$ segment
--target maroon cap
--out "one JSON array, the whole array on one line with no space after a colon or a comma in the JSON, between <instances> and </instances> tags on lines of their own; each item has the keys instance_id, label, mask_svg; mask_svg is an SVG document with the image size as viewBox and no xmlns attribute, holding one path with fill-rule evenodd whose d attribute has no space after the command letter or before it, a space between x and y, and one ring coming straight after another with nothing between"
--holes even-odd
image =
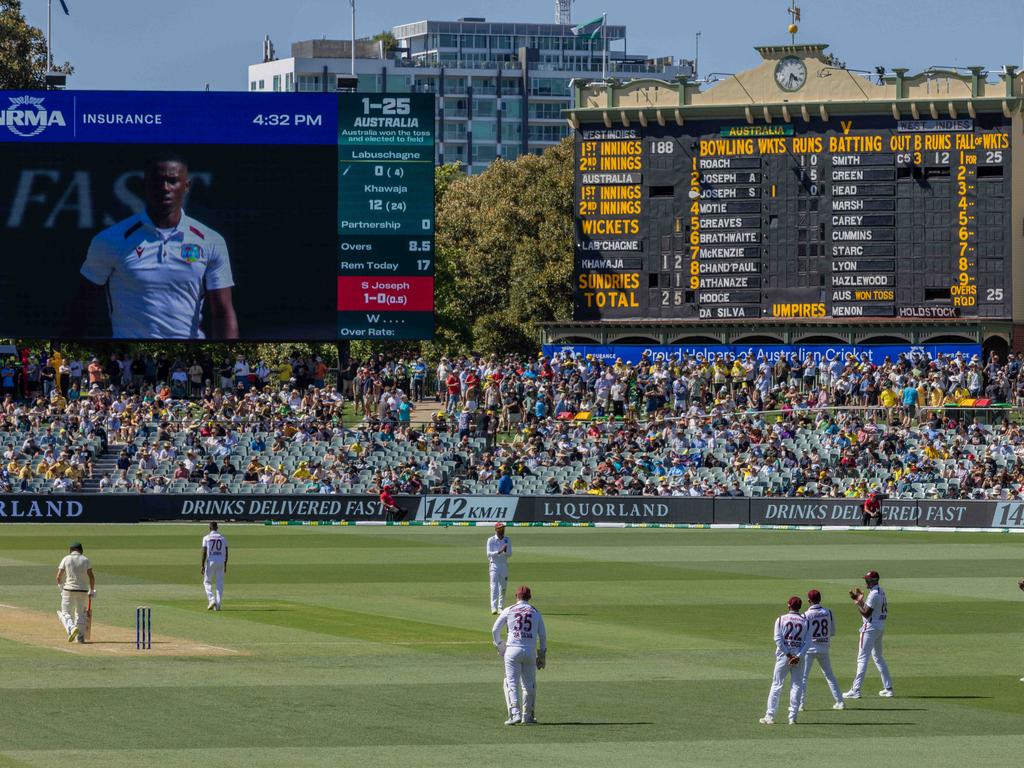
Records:
<instances>
[{"instance_id":1,"label":"maroon cap","mask_svg":"<svg viewBox=\"0 0 1024 768\"><path fill-rule=\"evenodd\" d=\"M521 585L516 591L516 598L520 600L530 600L532 597L532 593L530 587L525 585Z\"/></svg>"},{"instance_id":2,"label":"maroon cap","mask_svg":"<svg viewBox=\"0 0 1024 768\"><path fill-rule=\"evenodd\" d=\"M873 570L869 570L864 576L865 581L878 581L880 577L877 571Z\"/></svg>"},{"instance_id":3,"label":"maroon cap","mask_svg":"<svg viewBox=\"0 0 1024 768\"><path fill-rule=\"evenodd\" d=\"M820 604L821 600L821 595L819 590L815 589L810 589L807 594L808 601L812 604Z\"/></svg>"},{"instance_id":4,"label":"maroon cap","mask_svg":"<svg viewBox=\"0 0 1024 768\"><path fill-rule=\"evenodd\" d=\"M802 606L802 601L800 597L796 596L789 597L788 604L790 611L799 611Z\"/></svg>"}]
</instances>

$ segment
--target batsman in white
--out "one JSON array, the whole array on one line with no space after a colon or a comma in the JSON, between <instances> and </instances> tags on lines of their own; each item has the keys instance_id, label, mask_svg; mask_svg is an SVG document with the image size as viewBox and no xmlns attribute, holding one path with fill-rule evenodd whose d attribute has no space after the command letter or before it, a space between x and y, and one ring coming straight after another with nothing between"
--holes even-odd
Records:
<instances>
[{"instance_id":1,"label":"batsman in white","mask_svg":"<svg viewBox=\"0 0 1024 768\"><path fill-rule=\"evenodd\" d=\"M84 556L82 544L74 541L69 548L69 553L60 562L56 576L56 580L61 592L61 608L57 613L66 630L68 642L85 642L86 606L88 598L95 595L95 578L89 559Z\"/></svg>"},{"instance_id":2,"label":"batsman in white","mask_svg":"<svg viewBox=\"0 0 1024 768\"><path fill-rule=\"evenodd\" d=\"M209 525L209 533L205 535L202 541L202 553L201 570L204 585L208 599L208 610L220 611L224 585L224 580L228 562L228 545L226 539L218 530L218 523L211 521Z\"/></svg>"},{"instance_id":3,"label":"batsman in white","mask_svg":"<svg viewBox=\"0 0 1024 768\"><path fill-rule=\"evenodd\" d=\"M495 523L495 535L487 539L486 551L489 564L490 598L492 615L497 615L504 607L505 595L508 579L508 559L512 553L512 546L510 540L505 534L505 526L503 522Z\"/></svg>"},{"instance_id":4,"label":"batsman in white","mask_svg":"<svg viewBox=\"0 0 1024 768\"><path fill-rule=\"evenodd\" d=\"M835 624L832 611L821 606L821 595L818 589L810 589L807 594L809 605L803 616L808 622L810 638L803 664L803 679L801 687L800 711L803 711L808 678L815 661L819 664L834 699L833 709L841 710L845 708L840 687L831 667L830 656L830 641L835 631Z\"/></svg>"},{"instance_id":5,"label":"batsman in white","mask_svg":"<svg viewBox=\"0 0 1024 768\"><path fill-rule=\"evenodd\" d=\"M803 685L804 677L802 659L810 641L810 634L807 620L799 613L803 602L797 595L788 599L788 612L776 619L774 626L774 639L776 647L776 661L765 716L760 719L760 724L769 725L774 724L781 691L788 673L790 680L789 725L796 724L798 711L803 697Z\"/></svg>"},{"instance_id":6,"label":"batsman in white","mask_svg":"<svg viewBox=\"0 0 1024 768\"><path fill-rule=\"evenodd\" d=\"M893 686L888 666L883 656L883 638L888 612L886 595L879 585L879 575L877 571L871 570L865 574L864 579L869 591L866 596L859 588L850 591L850 596L864 620L861 629L856 674L850 689L842 695L846 699L859 699L869 656L872 658L879 671L883 686L878 696L889 698L893 696Z\"/></svg>"},{"instance_id":7,"label":"batsman in white","mask_svg":"<svg viewBox=\"0 0 1024 768\"><path fill-rule=\"evenodd\" d=\"M504 660L505 674L504 688L508 715L505 725L531 725L536 723L534 716L536 670L546 667L546 632L543 619L539 611L530 604L532 593L529 586L523 585L516 590L517 603L502 611L492 628L493 643ZM502 627L506 628L506 641L501 640ZM520 708L520 689L522 689L522 705Z\"/></svg>"}]
</instances>

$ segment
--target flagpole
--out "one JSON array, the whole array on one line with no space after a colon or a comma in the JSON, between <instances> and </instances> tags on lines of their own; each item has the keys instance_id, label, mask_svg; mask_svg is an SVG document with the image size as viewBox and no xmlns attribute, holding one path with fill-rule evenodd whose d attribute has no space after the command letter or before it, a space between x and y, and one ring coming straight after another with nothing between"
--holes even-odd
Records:
<instances>
[{"instance_id":1,"label":"flagpole","mask_svg":"<svg viewBox=\"0 0 1024 768\"><path fill-rule=\"evenodd\" d=\"M350 0L352 12L351 27L351 74L354 78L356 74L356 57L355 53L356 39L356 7L355 0Z\"/></svg>"},{"instance_id":2,"label":"flagpole","mask_svg":"<svg viewBox=\"0 0 1024 768\"><path fill-rule=\"evenodd\" d=\"M604 13L602 17L602 26L601 30L604 46L602 68L602 80L607 81L607 75L608 53L607 20L607 13Z\"/></svg>"},{"instance_id":3,"label":"flagpole","mask_svg":"<svg viewBox=\"0 0 1024 768\"><path fill-rule=\"evenodd\" d=\"M52 0L47 0L47 36L46 59L46 63L45 72L49 72L51 68L52 57L51 48L52 11Z\"/></svg>"}]
</instances>

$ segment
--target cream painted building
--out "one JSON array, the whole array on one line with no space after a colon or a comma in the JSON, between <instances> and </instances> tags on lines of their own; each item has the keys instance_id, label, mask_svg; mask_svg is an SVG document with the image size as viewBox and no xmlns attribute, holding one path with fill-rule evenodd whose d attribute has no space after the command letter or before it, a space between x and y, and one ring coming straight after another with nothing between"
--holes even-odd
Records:
<instances>
[{"instance_id":1,"label":"cream painted building","mask_svg":"<svg viewBox=\"0 0 1024 768\"><path fill-rule=\"evenodd\" d=\"M546 342L672 344L694 339L732 343L767 342L925 343L937 341L984 343L988 349L1024 348L1024 76L1008 65L994 72L981 67L864 73L849 70L821 45L795 44L757 48L763 61L747 71L718 76L716 82L574 81L574 108L564 113L577 134L579 211L594 211L577 222L577 278L591 293L579 289L576 321L547 326ZM704 215L704 196L721 192L699 180L687 191L679 162L711 167L705 158L732 137L750 137L751 155L763 157L757 190L763 225L757 235L762 260L741 291L712 293L703 286L728 284L716 275L726 261L705 260L702 248L671 250L670 234L696 244L709 237L708 227L722 222ZM617 181L589 183L582 169L614 168L622 138L642 145L641 201L635 240L611 239L626 219L602 213ZM892 191L867 203L890 228L838 228L852 217L831 215L865 202L839 202L844 189L857 190L836 180L851 176L842 163L889 164L890 171L876 171ZM789 169L807 181L807 138L820 137L817 153L829 178L815 179L808 217L821 220L820 233L788 242L785 231L794 228L806 205L804 191L788 199ZM875 272L843 274L835 258L837 238L873 237L884 258L872 260ZM781 141L778 159L770 160L756 144ZM636 250L632 258L613 260L605 245ZM631 294L600 296L603 285L630 286ZM675 161L661 156L669 140L675 143ZM846 290L859 282L882 290ZM861 134L879 146L852 143ZM891 249L877 243L877 237L892 237ZM958 228L959 207L970 224ZM750 305L730 315L729 304ZM661 268L674 259L679 272ZM597 149L580 149L589 137ZM636 280L623 274L635 268Z\"/></svg>"}]
</instances>

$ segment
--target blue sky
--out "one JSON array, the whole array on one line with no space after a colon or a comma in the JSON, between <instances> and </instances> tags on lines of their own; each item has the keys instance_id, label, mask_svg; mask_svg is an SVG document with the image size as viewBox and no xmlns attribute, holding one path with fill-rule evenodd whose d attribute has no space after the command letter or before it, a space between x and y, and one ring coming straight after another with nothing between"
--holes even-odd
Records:
<instances>
[{"instance_id":1,"label":"blue sky","mask_svg":"<svg viewBox=\"0 0 1024 768\"><path fill-rule=\"evenodd\" d=\"M246 65L260 60L263 35L270 34L279 56L286 56L292 40L350 36L349 0L300 0L270 3L259 0L176 0L160 4L151 0L67 0L72 16L65 17L54 0L54 57L75 64L74 88L114 89L197 90L209 84L212 90L240 90L246 87ZM804 0L799 42L823 42L852 69L905 66L915 70L932 65L1021 65L1024 48L1024 0ZM752 46L788 42L786 0L636 0L612 5L605 0L576 0L573 20L583 22L608 11L610 23L627 24L629 50L651 55L693 58L695 31L701 31L701 72L736 72L758 62ZM553 22L554 0L519 0L500 2L481 0L357 0L357 34L364 37L396 24L419 20L482 16L495 21ZM45 29L47 0L22 0L28 21Z\"/></svg>"}]
</instances>

